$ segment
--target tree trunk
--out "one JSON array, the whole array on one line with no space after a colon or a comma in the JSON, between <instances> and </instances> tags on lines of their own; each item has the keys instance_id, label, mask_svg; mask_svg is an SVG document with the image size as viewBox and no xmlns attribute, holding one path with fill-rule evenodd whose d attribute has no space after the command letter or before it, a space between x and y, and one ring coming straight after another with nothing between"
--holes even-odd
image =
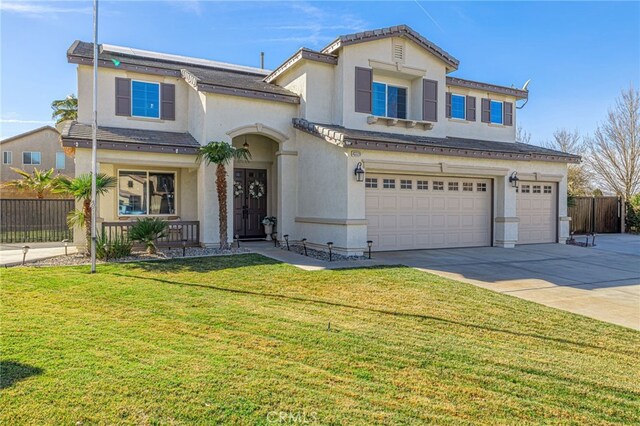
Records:
<instances>
[{"instance_id":1,"label":"tree trunk","mask_svg":"<svg viewBox=\"0 0 640 426\"><path fill-rule=\"evenodd\" d=\"M218 164L216 170L216 184L219 208L219 224L220 246L221 249L228 249L227 220L227 193L226 170L224 164Z\"/></svg>"},{"instance_id":2,"label":"tree trunk","mask_svg":"<svg viewBox=\"0 0 640 426\"><path fill-rule=\"evenodd\" d=\"M91 221L92 223L91 216L91 200L86 198L83 202L83 209L85 222L85 226L86 248L86 255L89 256L91 255Z\"/></svg>"}]
</instances>

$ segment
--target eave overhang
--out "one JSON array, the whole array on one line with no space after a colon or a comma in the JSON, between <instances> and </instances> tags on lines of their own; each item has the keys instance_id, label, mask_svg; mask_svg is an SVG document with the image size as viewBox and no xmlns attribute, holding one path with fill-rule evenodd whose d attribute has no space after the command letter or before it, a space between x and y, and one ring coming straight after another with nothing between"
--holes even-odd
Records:
<instances>
[{"instance_id":1,"label":"eave overhang","mask_svg":"<svg viewBox=\"0 0 640 426\"><path fill-rule=\"evenodd\" d=\"M496 85L448 76L446 78L446 84L452 86L474 89L494 93L506 95L515 97L517 99L528 99L528 90L524 90L503 86Z\"/></svg>"},{"instance_id":2,"label":"eave overhang","mask_svg":"<svg viewBox=\"0 0 640 426\"><path fill-rule=\"evenodd\" d=\"M296 64L302 60L306 60L328 64L337 66L338 60L337 56L325 53L315 51L305 48L301 48L276 69L264 78L264 82L270 83Z\"/></svg>"}]
</instances>

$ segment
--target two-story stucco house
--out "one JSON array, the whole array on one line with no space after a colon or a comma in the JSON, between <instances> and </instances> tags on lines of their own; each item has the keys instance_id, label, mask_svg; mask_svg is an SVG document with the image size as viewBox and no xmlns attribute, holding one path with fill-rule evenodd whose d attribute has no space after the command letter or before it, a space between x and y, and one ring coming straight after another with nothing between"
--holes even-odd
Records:
<instances>
[{"instance_id":1,"label":"two-story stucco house","mask_svg":"<svg viewBox=\"0 0 640 426\"><path fill-rule=\"evenodd\" d=\"M273 71L107 45L100 46L99 66L98 157L100 171L118 177L118 187L99 201L100 221L123 223L144 215L162 216L176 224L197 223L198 243L211 246L219 242L214 167L196 163L196 147L213 140L249 147L252 160L231 165L228 196L229 236L244 238L264 237L261 219L269 214L278 217L277 233L323 247L330 240L338 251L361 254L370 239L375 250L484 246L512 247L517 244L565 241L569 234L566 201L567 164L580 158L535 146L515 142L517 107L529 96L527 91L448 76L458 69L460 61L405 25L338 37L321 51L300 49ZM68 61L78 65L79 118L63 130L63 146L76 147L76 174L90 171L92 83L92 44L76 41L68 51Z\"/></svg>"}]
</instances>

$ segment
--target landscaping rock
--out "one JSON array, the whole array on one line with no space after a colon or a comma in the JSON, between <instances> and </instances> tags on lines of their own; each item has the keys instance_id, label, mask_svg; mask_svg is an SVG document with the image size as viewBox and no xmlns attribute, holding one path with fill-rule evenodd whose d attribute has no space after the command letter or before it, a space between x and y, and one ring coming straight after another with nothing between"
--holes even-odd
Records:
<instances>
[{"instance_id":1,"label":"landscaping rock","mask_svg":"<svg viewBox=\"0 0 640 426\"><path fill-rule=\"evenodd\" d=\"M313 258L324 261L329 261L329 252L321 250L314 249L307 247L307 255ZM347 256L339 254L333 252L332 257L332 261L352 261L365 260L368 258L364 256ZM289 250L298 254L304 255L304 246L300 243L290 241L289 246ZM280 248L284 250L288 250L287 249L286 243L281 243Z\"/></svg>"}]
</instances>

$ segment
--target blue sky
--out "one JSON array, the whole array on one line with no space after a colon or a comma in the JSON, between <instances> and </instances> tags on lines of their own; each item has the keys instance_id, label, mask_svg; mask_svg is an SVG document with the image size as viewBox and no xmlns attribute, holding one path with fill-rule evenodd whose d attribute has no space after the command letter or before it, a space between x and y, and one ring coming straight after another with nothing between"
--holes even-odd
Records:
<instances>
[{"instance_id":1,"label":"blue sky","mask_svg":"<svg viewBox=\"0 0 640 426\"><path fill-rule=\"evenodd\" d=\"M259 52L266 51L266 68L274 68L301 46L320 49L337 35L406 23L460 60L460 68L451 75L498 84L519 86L531 78L529 103L519 113L519 124L532 134L535 144L548 140L555 129L562 127L588 134L602 121L621 90L630 86L640 87L640 2L429 2L425 1L363 2L333 1L315 2L298 1L280 2L221 2L193 1L101 1L100 42L255 66L259 66ZM0 1L0 101L0 137L4 138L49 123L51 101L76 91L75 67L67 63L65 52L75 39L90 41L92 37L91 2Z\"/></svg>"}]
</instances>

